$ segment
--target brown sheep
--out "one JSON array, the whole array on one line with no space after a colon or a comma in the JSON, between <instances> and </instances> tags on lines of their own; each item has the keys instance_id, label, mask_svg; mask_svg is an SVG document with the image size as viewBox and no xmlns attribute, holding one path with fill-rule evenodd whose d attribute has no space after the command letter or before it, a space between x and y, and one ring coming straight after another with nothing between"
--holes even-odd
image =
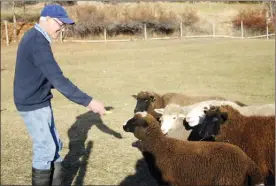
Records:
<instances>
[{"instance_id":1,"label":"brown sheep","mask_svg":"<svg viewBox=\"0 0 276 186\"><path fill-rule=\"evenodd\" d=\"M150 172L159 184L186 185L190 186L205 185L243 185L247 182L247 178L250 177L254 184L263 184L262 176L256 164L238 147L231 144L219 142L194 142L184 141L168 137L163 134L160 128L159 123L154 117L146 112L139 112L134 115L134 117L128 120L122 128L127 132L132 132L137 139L141 140L143 155L148 165Z\"/></svg>"},{"instance_id":2,"label":"brown sheep","mask_svg":"<svg viewBox=\"0 0 276 186\"><path fill-rule=\"evenodd\" d=\"M240 113L240 112L229 105L225 105L223 106L219 106L207 108L209 110L202 110L202 108L195 108L198 110L193 110L193 118L204 118L201 123L193 127L192 132L188 139L190 141L201 141L207 138L214 133L215 137L214 140L218 142L228 142L235 145L240 147L258 166L267 184L271 185L275 185L275 116L259 116L261 115L245 116ZM192 118L192 114L188 114L186 120L184 121L184 125L186 129L189 124L189 120L194 122L196 121ZM205 130L201 131L204 126ZM200 114L204 111L204 115ZM198 114L194 113L198 112Z\"/></svg>"},{"instance_id":3,"label":"brown sheep","mask_svg":"<svg viewBox=\"0 0 276 186\"><path fill-rule=\"evenodd\" d=\"M137 102L133 113L146 111L158 119L162 116L153 110L155 109L164 108L166 108L164 107L170 103L174 103L183 106L190 105L199 102L207 100L227 100L226 98L218 96L190 96L179 93L166 93L162 95L159 94L154 92L144 91L140 91L137 95L133 95L131 96L137 100ZM241 106L245 106L246 105L238 101L236 101L237 104Z\"/></svg>"}]
</instances>

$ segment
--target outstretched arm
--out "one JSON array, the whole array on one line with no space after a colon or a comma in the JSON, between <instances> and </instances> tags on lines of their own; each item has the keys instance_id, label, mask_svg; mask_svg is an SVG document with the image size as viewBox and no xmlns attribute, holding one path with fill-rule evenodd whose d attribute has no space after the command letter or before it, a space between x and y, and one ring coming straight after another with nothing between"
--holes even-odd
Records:
<instances>
[{"instance_id":1,"label":"outstretched arm","mask_svg":"<svg viewBox=\"0 0 276 186\"><path fill-rule=\"evenodd\" d=\"M88 106L92 99L93 98L87 95L87 94L83 92L76 86L67 78L63 75L63 73L54 58L51 48L49 44L41 43L42 44L38 44L34 47L36 47L34 51L34 57L35 65L39 68L46 78L50 81L54 88L55 88L66 97L70 100L74 102L84 106Z\"/></svg>"}]
</instances>

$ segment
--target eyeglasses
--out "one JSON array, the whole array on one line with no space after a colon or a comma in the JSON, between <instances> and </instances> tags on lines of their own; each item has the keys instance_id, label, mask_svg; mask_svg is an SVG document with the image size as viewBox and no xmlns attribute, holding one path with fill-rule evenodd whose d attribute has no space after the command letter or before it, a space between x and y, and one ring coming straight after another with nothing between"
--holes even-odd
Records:
<instances>
[{"instance_id":1,"label":"eyeglasses","mask_svg":"<svg viewBox=\"0 0 276 186\"><path fill-rule=\"evenodd\" d=\"M61 25L57 20L56 21L53 17L52 19L62 28L65 27L65 24L62 23Z\"/></svg>"}]
</instances>

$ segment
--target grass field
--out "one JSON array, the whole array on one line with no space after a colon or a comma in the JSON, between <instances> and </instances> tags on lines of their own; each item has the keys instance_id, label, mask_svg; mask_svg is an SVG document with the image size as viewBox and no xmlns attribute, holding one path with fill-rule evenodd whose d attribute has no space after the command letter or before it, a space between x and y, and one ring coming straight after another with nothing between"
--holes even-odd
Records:
<instances>
[{"instance_id":1,"label":"grass field","mask_svg":"<svg viewBox=\"0 0 276 186\"><path fill-rule=\"evenodd\" d=\"M72 43L54 44L53 49L56 58L64 72L64 74L83 90L95 98L103 101L105 105L114 107L113 113L107 115L100 119L85 108L69 101L58 92L53 90L54 98L52 102L55 116L56 126L64 145L62 154L69 166L74 179L72 184L81 185L85 184L94 185L118 184L122 183L133 185L139 181L141 185L155 185L141 159L142 155L138 150L131 147L131 143L135 140L134 136L123 131L122 124L132 116L136 101L130 96L141 90L149 90L161 93L170 92L180 92L192 95L217 95L226 97L231 100L238 100L248 104L262 104L275 102L274 52L275 40L239 40L217 39L195 39L197 40L142 41L123 43L92 43L80 44ZM28 136L26 128L13 103L13 87L14 67L16 55L16 46L6 47L2 45L1 56L1 109L5 109L1 113L1 180L3 185L10 184L31 184L32 149L31 140Z\"/></svg>"}]
</instances>

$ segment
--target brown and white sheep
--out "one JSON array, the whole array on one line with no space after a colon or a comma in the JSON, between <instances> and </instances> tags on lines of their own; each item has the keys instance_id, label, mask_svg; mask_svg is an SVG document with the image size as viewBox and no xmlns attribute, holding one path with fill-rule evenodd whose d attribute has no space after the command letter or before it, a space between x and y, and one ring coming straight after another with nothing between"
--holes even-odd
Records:
<instances>
[{"instance_id":1,"label":"brown and white sheep","mask_svg":"<svg viewBox=\"0 0 276 186\"><path fill-rule=\"evenodd\" d=\"M123 129L127 132L132 132L137 139L141 140L143 155L147 163L152 176L156 179L159 184L186 185L190 186L205 185L244 185L249 176L254 184L263 184L262 176L257 166L240 148L231 144L219 142L194 142L184 141L168 137L163 134L160 128L159 122L151 115L146 112L138 112L124 124Z\"/></svg>"},{"instance_id":2,"label":"brown and white sheep","mask_svg":"<svg viewBox=\"0 0 276 186\"><path fill-rule=\"evenodd\" d=\"M187 114L184 124L192 126L192 132L189 140L201 140L212 133L216 133L215 141L222 142L228 142L238 146L258 165L267 184L275 185L275 115L269 116L251 115L253 116L245 116L232 106L226 105L218 106L214 107L210 105L206 107L196 107ZM204 126L205 130L199 132L200 126Z\"/></svg>"},{"instance_id":3,"label":"brown and white sheep","mask_svg":"<svg viewBox=\"0 0 276 186\"><path fill-rule=\"evenodd\" d=\"M146 111L158 119L161 116L153 110L156 109L163 108L170 103L173 103L178 104L183 106L188 105L190 105L201 101L210 100L227 100L226 98L218 96L189 96L184 94L178 93L166 93L162 95L159 94L155 92L145 91L140 91L137 95L133 95L131 96L137 100L136 105L133 113ZM242 103L237 101L236 103L242 106L246 105Z\"/></svg>"}]
</instances>

